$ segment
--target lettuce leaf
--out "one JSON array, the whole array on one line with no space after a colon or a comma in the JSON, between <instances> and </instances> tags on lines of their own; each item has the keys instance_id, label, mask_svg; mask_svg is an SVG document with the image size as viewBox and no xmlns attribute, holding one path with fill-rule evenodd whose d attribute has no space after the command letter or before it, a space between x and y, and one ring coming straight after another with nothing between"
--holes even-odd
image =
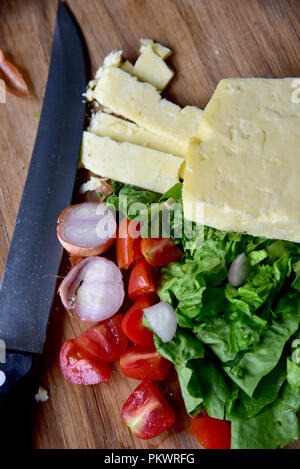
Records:
<instances>
[{"instance_id":1,"label":"lettuce leaf","mask_svg":"<svg viewBox=\"0 0 300 469\"><path fill-rule=\"evenodd\" d=\"M232 393L231 398L227 401L226 414L226 419L231 421L236 420L244 420L253 417L257 414L267 405L271 403L276 399L281 387L286 379L287 371L286 373L285 359L282 359L275 368L260 381L252 397L250 397L243 391L237 387Z\"/></svg>"},{"instance_id":2,"label":"lettuce leaf","mask_svg":"<svg viewBox=\"0 0 300 469\"><path fill-rule=\"evenodd\" d=\"M300 321L300 295L295 293L290 293L283 296L280 300L274 314L274 317L263 338L253 349L246 352L234 367L225 366L224 369L230 377L247 395L251 397L262 377L267 375L277 364L281 356L285 344L294 333L298 330Z\"/></svg>"},{"instance_id":3,"label":"lettuce leaf","mask_svg":"<svg viewBox=\"0 0 300 469\"><path fill-rule=\"evenodd\" d=\"M244 421L233 421L231 425L231 449L274 449L285 446L296 441L299 437L299 427L297 413L300 409L300 396L297 396L287 382L283 387L278 397L272 404L268 405L256 416Z\"/></svg>"}]
</instances>

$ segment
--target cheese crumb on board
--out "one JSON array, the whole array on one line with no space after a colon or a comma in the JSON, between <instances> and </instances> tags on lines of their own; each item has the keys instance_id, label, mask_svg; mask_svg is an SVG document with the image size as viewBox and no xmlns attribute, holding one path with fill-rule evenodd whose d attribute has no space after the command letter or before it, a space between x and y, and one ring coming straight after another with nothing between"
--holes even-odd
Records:
<instances>
[{"instance_id":1,"label":"cheese crumb on board","mask_svg":"<svg viewBox=\"0 0 300 469\"><path fill-rule=\"evenodd\" d=\"M142 46L141 53L136 62L131 73L139 78L139 80L153 84L157 90L161 91L167 86L174 75L174 71L167 65L162 57L156 53L152 46L150 44L147 46Z\"/></svg>"},{"instance_id":2,"label":"cheese crumb on board","mask_svg":"<svg viewBox=\"0 0 300 469\"><path fill-rule=\"evenodd\" d=\"M225 79L220 82L212 98L204 111L198 130L199 140L192 140L188 153L183 191L184 212L186 217L213 227L228 231L242 231L252 235L283 239L300 242L299 186L300 170L300 110L298 105L292 102L292 78L280 79L253 79ZM196 205L202 206L204 219L200 220L196 215Z\"/></svg>"},{"instance_id":3,"label":"cheese crumb on board","mask_svg":"<svg viewBox=\"0 0 300 469\"><path fill-rule=\"evenodd\" d=\"M84 183L80 186L79 193L82 194L86 193L88 191L92 191L97 190L100 188L101 184L103 178L97 177L92 176L88 181Z\"/></svg>"},{"instance_id":4,"label":"cheese crumb on board","mask_svg":"<svg viewBox=\"0 0 300 469\"><path fill-rule=\"evenodd\" d=\"M117 142L108 137L104 137L98 136L86 130L83 134L81 157L81 163L85 168L98 175L117 180L124 183L131 184L160 193L164 193L171 187L179 181L180 168L184 162L182 158L155 150L126 142Z\"/></svg>"},{"instance_id":5,"label":"cheese crumb on board","mask_svg":"<svg viewBox=\"0 0 300 469\"><path fill-rule=\"evenodd\" d=\"M146 48L151 47L155 53L165 60L173 54L173 51L165 46L159 43L155 42L151 39L141 39L140 42L141 42L140 53L143 53Z\"/></svg>"},{"instance_id":6,"label":"cheese crumb on board","mask_svg":"<svg viewBox=\"0 0 300 469\"><path fill-rule=\"evenodd\" d=\"M122 70L128 73L132 74L133 72L134 67L132 63L127 60L125 60L123 64L120 67Z\"/></svg>"}]
</instances>

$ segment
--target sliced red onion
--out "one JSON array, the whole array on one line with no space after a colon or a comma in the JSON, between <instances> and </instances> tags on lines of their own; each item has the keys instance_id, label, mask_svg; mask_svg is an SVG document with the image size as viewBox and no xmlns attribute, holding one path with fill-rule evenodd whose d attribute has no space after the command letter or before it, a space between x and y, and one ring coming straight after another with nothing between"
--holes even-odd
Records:
<instances>
[{"instance_id":1,"label":"sliced red onion","mask_svg":"<svg viewBox=\"0 0 300 469\"><path fill-rule=\"evenodd\" d=\"M120 269L111 261L105 258L99 257L89 257L84 259L72 269L62 282L59 289L59 293L63 304L67 310L75 312L80 319L92 322L98 322L109 318L115 314L120 308L123 302L125 293L122 275Z\"/></svg>"},{"instance_id":2,"label":"sliced red onion","mask_svg":"<svg viewBox=\"0 0 300 469\"><path fill-rule=\"evenodd\" d=\"M164 342L169 342L174 336L176 332L177 326L177 320L175 312L171 305L167 302L161 301L155 305L144 309L144 313L150 325L153 330L160 338Z\"/></svg>"},{"instance_id":3,"label":"sliced red onion","mask_svg":"<svg viewBox=\"0 0 300 469\"><path fill-rule=\"evenodd\" d=\"M229 270L228 275L228 280L231 285L235 287L238 287L242 285L245 281L249 272L250 268L249 260L248 259L244 253L243 253L238 256L235 259L232 263Z\"/></svg>"},{"instance_id":4,"label":"sliced red onion","mask_svg":"<svg viewBox=\"0 0 300 469\"><path fill-rule=\"evenodd\" d=\"M63 246L70 254L83 257L99 255L109 249L112 245L115 239L117 226L113 213L106 208L105 204L100 204L96 202L87 202L68 207L63 211L58 220L57 233L59 240Z\"/></svg>"}]
</instances>

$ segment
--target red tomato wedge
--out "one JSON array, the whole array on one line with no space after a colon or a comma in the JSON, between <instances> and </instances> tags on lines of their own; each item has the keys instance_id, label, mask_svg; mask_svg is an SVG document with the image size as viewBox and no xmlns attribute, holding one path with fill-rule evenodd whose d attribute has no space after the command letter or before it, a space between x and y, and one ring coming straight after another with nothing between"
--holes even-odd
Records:
<instances>
[{"instance_id":1,"label":"red tomato wedge","mask_svg":"<svg viewBox=\"0 0 300 469\"><path fill-rule=\"evenodd\" d=\"M153 338L153 332L148 329L144 326L142 322L143 318L143 309L151 306L155 303L155 299L150 296L140 296L133 305L127 312L124 316L122 322L122 327L123 331L128 338L136 344L141 345L154 345Z\"/></svg>"},{"instance_id":2,"label":"red tomato wedge","mask_svg":"<svg viewBox=\"0 0 300 469\"><path fill-rule=\"evenodd\" d=\"M140 247L142 254L149 264L155 267L160 267L168 265L170 263L181 259L184 255L180 248L176 245L174 241L168 238L148 238L146 239L142 239Z\"/></svg>"},{"instance_id":3,"label":"red tomato wedge","mask_svg":"<svg viewBox=\"0 0 300 469\"><path fill-rule=\"evenodd\" d=\"M112 317L87 330L74 340L75 344L85 357L87 357L92 360L105 363L109 362L113 362L119 359L121 355L126 349L128 340L122 329L122 317L119 313Z\"/></svg>"},{"instance_id":4,"label":"red tomato wedge","mask_svg":"<svg viewBox=\"0 0 300 469\"><path fill-rule=\"evenodd\" d=\"M231 449L231 425L229 421L223 420L218 419L207 416L200 416L202 417L195 418L191 420L190 434L196 436L198 442L206 449Z\"/></svg>"},{"instance_id":5,"label":"red tomato wedge","mask_svg":"<svg viewBox=\"0 0 300 469\"><path fill-rule=\"evenodd\" d=\"M134 300L138 297L144 295L151 295L155 294L157 290L156 281L156 272L144 259L140 259L134 266L130 275L128 289L128 293L131 300Z\"/></svg>"},{"instance_id":6,"label":"red tomato wedge","mask_svg":"<svg viewBox=\"0 0 300 469\"><path fill-rule=\"evenodd\" d=\"M128 349L125 353L123 353L120 359L120 369L125 376L136 379L145 380L161 381L165 379L173 363L161 357L153 346L146 346L134 345Z\"/></svg>"},{"instance_id":7,"label":"red tomato wedge","mask_svg":"<svg viewBox=\"0 0 300 469\"><path fill-rule=\"evenodd\" d=\"M70 382L79 385L94 385L108 380L110 376L110 369L108 365L104 363L99 363L89 359L84 356L74 340L68 340L61 349L60 354L60 366L64 377Z\"/></svg>"},{"instance_id":8,"label":"red tomato wedge","mask_svg":"<svg viewBox=\"0 0 300 469\"><path fill-rule=\"evenodd\" d=\"M173 410L167 401L154 385L148 381L144 381L132 392L122 409L122 418L134 435L141 439L150 439L160 434L172 426L175 421L175 415Z\"/></svg>"},{"instance_id":9,"label":"red tomato wedge","mask_svg":"<svg viewBox=\"0 0 300 469\"><path fill-rule=\"evenodd\" d=\"M120 269L129 269L136 261L142 257L140 249L140 236L134 237L137 235L136 230L139 222L131 221L124 217L121 222L118 229L116 243L116 255L117 263Z\"/></svg>"}]
</instances>

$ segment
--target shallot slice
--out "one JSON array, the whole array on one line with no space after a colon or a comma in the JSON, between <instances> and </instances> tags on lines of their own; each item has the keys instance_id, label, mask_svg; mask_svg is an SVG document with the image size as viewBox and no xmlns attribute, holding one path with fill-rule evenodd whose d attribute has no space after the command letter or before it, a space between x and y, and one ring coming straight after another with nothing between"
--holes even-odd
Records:
<instances>
[{"instance_id":1,"label":"shallot slice","mask_svg":"<svg viewBox=\"0 0 300 469\"><path fill-rule=\"evenodd\" d=\"M7 91L14 95L18 97L29 97L30 95L27 84L24 79L22 74L17 67L10 62L6 57L0 48L0 66L1 78L3 78L6 84Z\"/></svg>"},{"instance_id":2,"label":"shallot slice","mask_svg":"<svg viewBox=\"0 0 300 469\"><path fill-rule=\"evenodd\" d=\"M241 286L245 281L249 272L250 268L249 260L248 259L244 253L242 253L235 258L231 265L229 269L228 276L228 281L232 286L237 287Z\"/></svg>"},{"instance_id":3,"label":"shallot slice","mask_svg":"<svg viewBox=\"0 0 300 469\"><path fill-rule=\"evenodd\" d=\"M94 256L101 254L106 251L111 247L115 240L117 227L114 215L106 207L104 203L100 204L96 202L87 202L70 206L62 212L58 220L57 233L59 240L65 249L73 256L83 257Z\"/></svg>"},{"instance_id":4,"label":"shallot slice","mask_svg":"<svg viewBox=\"0 0 300 469\"><path fill-rule=\"evenodd\" d=\"M98 322L109 318L115 314L120 308L124 299L124 286L121 272L114 262L102 257L89 257L84 259L71 270L62 282L59 289L59 293L63 304L67 310L75 312L80 319L91 322Z\"/></svg>"},{"instance_id":5,"label":"shallot slice","mask_svg":"<svg viewBox=\"0 0 300 469\"><path fill-rule=\"evenodd\" d=\"M162 301L152 306L148 307L143 310L150 325L152 329L160 338L164 342L169 342L174 336L176 332L177 328L177 320L175 312L171 305L166 302Z\"/></svg>"}]
</instances>

